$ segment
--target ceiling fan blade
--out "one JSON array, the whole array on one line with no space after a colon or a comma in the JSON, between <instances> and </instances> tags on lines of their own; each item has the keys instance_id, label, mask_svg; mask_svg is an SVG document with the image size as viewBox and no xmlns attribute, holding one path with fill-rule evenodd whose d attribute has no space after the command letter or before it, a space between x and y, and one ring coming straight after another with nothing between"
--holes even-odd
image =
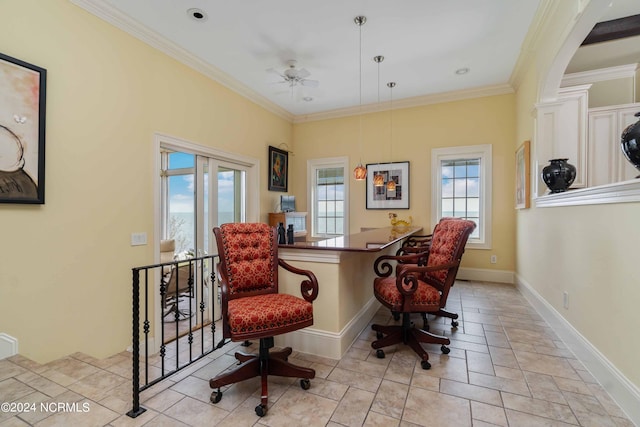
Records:
<instances>
[{"instance_id":1,"label":"ceiling fan blade","mask_svg":"<svg viewBox=\"0 0 640 427\"><path fill-rule=\"evenodd\" d=\"M311 75L311 73L307 70L303 68L298 70L296 76L301 79L303 79Z\"/></svg>"},{"instance_id":2,"label":"ceiling fan blade","mask_svg":"<svg viewBox=\"0 0 640 427\"><path fill-rule=\"evenodd\" d=\"M269 68L265 71L269 73L275 74L283 78L285 78L285 76L275 69L273 68Z\"/></svg>"},{"instance_id":3,"label":"ceiling fan blade","mask_svg":"<svg viewBox=\"0 0 640 427\"><path fill-rule=\"evenodd\" d=\"M301 83L303 86L312 87L317 87L319 86L319 82L316 80L303 79L302 81L301 79Z\"/></svg>"}]
</instances>

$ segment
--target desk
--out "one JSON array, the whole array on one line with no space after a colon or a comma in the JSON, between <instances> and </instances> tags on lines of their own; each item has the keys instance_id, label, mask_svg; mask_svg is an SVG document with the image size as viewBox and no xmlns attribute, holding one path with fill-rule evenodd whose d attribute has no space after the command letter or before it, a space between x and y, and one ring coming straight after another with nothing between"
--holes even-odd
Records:
<instances>
[{"instance_id":1,"label":"desk","mask_svg":"<svg viewBox=\"0 0 640 427\"><path fill-rule=\"evenodd\" d=\"M314 326L276 337L276 346L290 346L298 351L335 359L341 358L355 339L368 324L378 310L380 305L373 295L373 280L375 276L372 265L377 257L384 254L395 254L403 239L421 231L423 227L408 227L401 229L386 227L331 239L312 241L297 241L293 244L279 245L279 257L296 267L313 271L318 280L319 288L318 298L314 302ZM280 291L299 296L300 277L280 269Z\"/></svg>"}]
</instances>

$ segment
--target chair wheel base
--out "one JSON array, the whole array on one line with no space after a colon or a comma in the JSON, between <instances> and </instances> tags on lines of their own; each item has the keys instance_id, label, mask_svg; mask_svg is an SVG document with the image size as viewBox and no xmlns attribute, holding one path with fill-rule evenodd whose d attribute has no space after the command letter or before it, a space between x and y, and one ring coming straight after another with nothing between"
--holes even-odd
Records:
<instances>
[{"instance_id":1,"label":"chair wheel base","mask_svg":"<svg viewBox=\"0 0 640 427\"><path fill-rule=\"evenodd\" d=\"M218 391L212 392L210 397L210 401L215 404L219 402L221 402L220 401L222 397L222 393L219 389Z\"/></svg>"},{"instance_id":2,"label":"chair wheel base","mask_svg":"<svg viewBox=\"0 0 640 427\"><path fill-rule=\"evenodd\" d=\"M382 339L384 335L383 334L383 333L378 331L376 334L376 338L378 339Z\"/></svg>"},{"instance_id":3,"label":"chair wheel base","mask_svg":"<svg viewBox=\"0 0 640 427\"><path fill-rule=\"evenodd\" d=\"M451 350L449 349L451 348L449 348L444 345L442 345L441 348L441 352L444 354L449 354Z\"/></svg>"},{"instance_id":4,"label":"chair wheel base","mask_svg":"<svg viewBox=\"0 0 640 427\"><path fill-rule=\"evenodd\" d=\"M300 385L303 390L307 390L310 389L310 380L308 379L301 379L300 381Z\"/></svg>"},{"instance_id":5,"label":"chair wheel base","mask_svg":"<svg viewBox=\"0 0 640 427\"><path fill-rule=\"evenodd\" d=\"M260 404L255 407L255 413L260 417L262 417L266 415L267 411L267 407L264 405Z\"/></svg>"},{"instance_id":6,"label":"chair wheel base","mask_svg":"<svg viewBox=\"0 0 640 427\"><path fill-rule=\"evenodd\" d=\"M385 354L383 350L382 349L378 349L376 352L376 357L380 359L381 359L385 358Z\"/></svg>"},{"instance_id":7,"label":"chair wheel base","mask_svg":"<svg viewBox=\"0 0 640 427\"><path fill-rule=\"evenodd\" d=\"M428 361L424 360L422 362L421 360L421 365L422 369L427 370L429 370L431 368L431 364Z\"/></svg>"}]
</instances>

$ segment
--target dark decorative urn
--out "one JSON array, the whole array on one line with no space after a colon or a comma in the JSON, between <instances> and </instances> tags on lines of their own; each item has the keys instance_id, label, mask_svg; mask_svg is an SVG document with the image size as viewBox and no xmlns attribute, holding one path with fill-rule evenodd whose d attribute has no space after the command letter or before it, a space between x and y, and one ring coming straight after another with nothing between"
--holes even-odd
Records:
<instances>
[{"instance_id":1,"label":"dark decorative urn","mask_svg":"<svg viewBox=\"0 0 640 427\"><path fill-rule=\"evenodd\" d=\"M621 148L627 160L640 170L640 119L635 123L630 125L625 128L621 135ZM634 115L640 118L640 111ZM640 178L639 174L636 178Z\"/></svg>"},{"instance_id":2,"label":"dark decorative urn","mask_svg":"<svg viewBox=\"0 0 640 427\"><path fill-rule=\"evenodd\" d=\"M569 159L550 159L550 164L544 167L541 175L543 180L550 190L551 193L558 193L566 191L574 181L576 176L576 167L566 162Z\"/></svg>"}]
</instances>

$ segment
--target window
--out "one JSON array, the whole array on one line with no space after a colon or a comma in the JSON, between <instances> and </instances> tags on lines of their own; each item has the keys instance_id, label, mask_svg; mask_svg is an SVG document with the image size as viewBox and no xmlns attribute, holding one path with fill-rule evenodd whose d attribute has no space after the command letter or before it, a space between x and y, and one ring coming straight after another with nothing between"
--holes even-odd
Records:
<instances>
[{"instance_id":1,"label":"window","mask_svg":"<svg viewBox=\"0 0 640 427\"><path fill-rule=\"evenodd\" d=\"M328 158L325 159L308 160L308 198L310 202L311 226L311 237L333 237L348 234L348 184L345 173L348 169L348 158Z\"/></svg>"},{"instance_id":2,"label":"window","mask_svg":"<svg viewBox=\"0 0 640 427\"><path fill-rule=\"evenodd\" d=\"M468 248L491 249L491 160L492 154L491 145L472 146L432 149L432 170L435 176L432 185L432 217L435 225L442 217L455 217L468 219L474 221L477 226L467 242Z\"/></svg>"}]
</instances>

